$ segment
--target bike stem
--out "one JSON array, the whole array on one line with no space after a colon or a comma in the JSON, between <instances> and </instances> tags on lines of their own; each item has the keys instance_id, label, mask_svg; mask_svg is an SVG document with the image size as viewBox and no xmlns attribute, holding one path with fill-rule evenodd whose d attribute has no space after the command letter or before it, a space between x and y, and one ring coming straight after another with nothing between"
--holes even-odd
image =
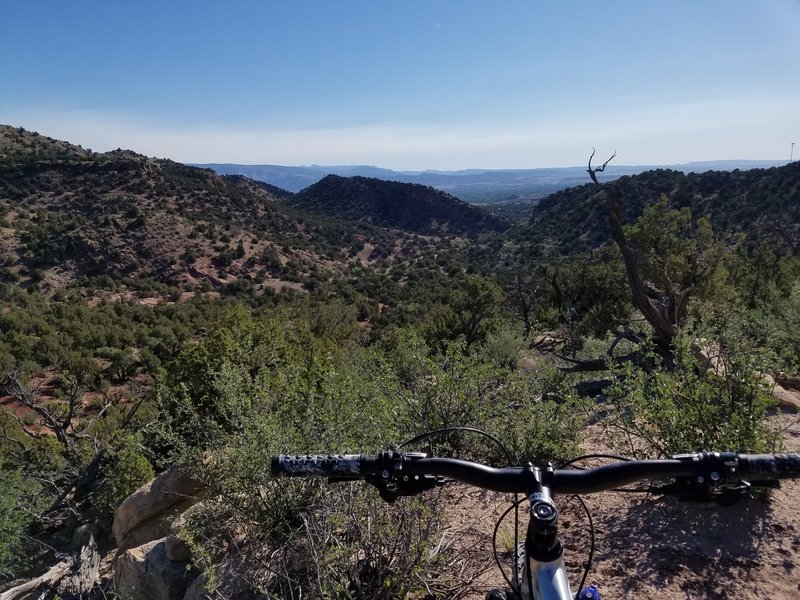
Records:
<instances>
[{"instance_id":1,"label":"bike stem","mask_svg":"<svg viewBox=\"0 0 800 600\"><path fill-rule=\"evenodd\" d=\"M529 474L529 482L530 518L526 538L525 547L527 560L523 577L522 597L545 600L573 600L563 559L563 545L558 533L558 512L552 498L551 490L554 477L554 468L549 464L535 467L529 463L525 469Z\"/></svg>"}]
</instances>

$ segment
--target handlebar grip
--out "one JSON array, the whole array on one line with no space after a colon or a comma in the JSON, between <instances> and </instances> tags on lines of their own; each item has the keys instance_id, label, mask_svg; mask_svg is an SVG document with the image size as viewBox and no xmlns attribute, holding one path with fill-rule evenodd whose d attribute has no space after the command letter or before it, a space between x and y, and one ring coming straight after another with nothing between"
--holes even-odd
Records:
<instances>
[{"instance_id":1,"label":"handlebar grip","mask_svg":"<svg viewBox=\"0 0 800 600\"><path fill-rule=\"evenodd\" d=\"M271 471L273 475L296 476L350 477L358 477L362 475L361 467L364 456L356 454L345 454L343 455L283 455L273 456L271 463Z\"/></svg>"},{"instance_id":2,"label":"handlebar grip","mask_svg":"<svg viewBox=\"0 0 800 600\"><path fill-rule=\"evenodd\" d=\"M746 476L754 480L772 480L792 478L800 478L800 454L763 454L761 455L749 455L743 456L745 464Z\"/></svg>"},{"instance_id":3,"label":"handlebar grip","mask_svg":"<svg viewBox=\"0 0 800 600\"><path fill-rule=\"evenodd\" d=\"M777 464L778 473L778 477L783 478L800 478L800 455L796 454L780 454L775 456L775 460Z\"/></svg>"}]
</instances>

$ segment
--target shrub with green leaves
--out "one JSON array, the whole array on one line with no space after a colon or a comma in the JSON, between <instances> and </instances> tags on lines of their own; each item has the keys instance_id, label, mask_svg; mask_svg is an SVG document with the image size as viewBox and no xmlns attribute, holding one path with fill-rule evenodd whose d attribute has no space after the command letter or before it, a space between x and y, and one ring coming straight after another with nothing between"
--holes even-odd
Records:
<instances>
[{"instance_id":1,"label":"shrub with green leaves","mask_svg":"<svg viewBox=\"0 0 800 600\"><path fill-rule=\"evenodd\" d=\"M281 453L368 453L387 448L428 429L450 426L483 427L502 437L518 460L562 457L573 452L581 419L571 399L551 393L552 377L533 382L529 376L487 362L485 352L466 354L464 342L453 342L440 354L431 351L417 332L408 328L389 330L379 344L365 348L356 328L347 325L356 315L340 311L319 311L312 317L297 308L260 317L241 314L185 349L156 385L158 399L171 419L167 430L186 461L194 464L203 479L212 483L212 503L191 518L186 533L193 541L206 571L223 571L231 565L230 540L237 540L238 579L275 597L342 598L395 598L419 592L422 579L442 588L444 597L458 597L465 588L442 563L456 558L456 547L444 546L434 551L445 513L436 509L436 494L386 506L364 482L331 486L322 482L274 480L270 473L270 455ZM434 449L497 462L496 450L487 455L487 444L462 435L438 440Z\"/></svg>"},{"instance_id":2,"label":"shrub with green leaves","mask_svg":"<svg viewBox=\"0 0 800 600\"><path fill-rule=\"evenodd\" d=\"M25 477L21 471L16 470L0 470L0 571L7 572L26 567L29 559L30 550L27 546L28 539L25 533L25 529L35 522L41 503L38 499L40 488L38 484Z\"/></svg>"},{"instance_id":3,"label":"shrub with green leaves","mask_svg":"<svg viewBox=\"0 0 800 600\"><path fill-rule=\"evenodd\" d=\"M132 436L125 439L116 450L107 456L104 467L104 476L93 505L95 512L102 517L107 517L113 514L122 501L141 486L151 480L155 475L153 467L144 455L138 436Z\"/></svg>"},{"instance_id":4,"label":"shrub with green leaves","mask_svg":"<svg viewBox=\"0 0 800 600\"><path fill-rule=\"evenodd\" d=\"M691 329L675 341L675 366L671 369L660 366L650 371L635 368L629 363L617 372L617 382L608 392L616 407L609 420L617 435L617 444L633 455L664 457L683 452L712 451L767 452L775 449L777 437L766 422L766 412L771 403L762 377L765 367L763 356L748 339L738 335L732 327L720 325ZM717 349L717 367L713 369L700 368L692 352L693 345L696 351L700 346Z\"/></svg>"}]
</instances>

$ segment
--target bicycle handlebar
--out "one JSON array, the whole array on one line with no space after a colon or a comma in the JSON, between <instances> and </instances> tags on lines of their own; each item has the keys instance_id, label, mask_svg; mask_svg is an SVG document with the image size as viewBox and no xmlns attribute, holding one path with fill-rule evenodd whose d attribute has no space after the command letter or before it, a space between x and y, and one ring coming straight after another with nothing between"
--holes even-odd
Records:
<instances>
[{"instance_id":1,"label":"bicycle handlebar","mask_svg":"<svg viewBox=\"0 0 800 600\"><path fill-rule=\"evenodd\" d=\"M679 455L663 460L631 460L584 470L556 470L553 475L552 494L581 494L605 491L644 479L684 478L691 484L712 487L732 486L744 482L771 482L786 478L800 478L800 454L742 454L713 452ZM484 489L501 492L524 493L529 490L531 469L519 467L494 468L470 461L447 458L431 458L422 453L401 453L387 451L377 455L319 455L297 456L281 455L272 457L272 471L274 475L297 476L323 476L341 480L364 479L376 479L388 481L410 481L433 477L446 477Z\"/></svg>"}]
</instances>

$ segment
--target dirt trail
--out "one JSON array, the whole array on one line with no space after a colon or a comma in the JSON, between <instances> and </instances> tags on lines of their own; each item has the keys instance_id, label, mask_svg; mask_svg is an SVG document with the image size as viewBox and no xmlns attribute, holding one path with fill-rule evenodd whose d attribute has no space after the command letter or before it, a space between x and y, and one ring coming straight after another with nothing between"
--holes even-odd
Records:
<instances>
[{"instance_id":1,"label":"dirt trail","mask_svg":"<svg viewBox=\"0 0 800 600\"><path fill-rule=\"evenodd\" d=\"M800 596L800 480L783 483L782 488L771 493L767 501L750 497L731 507L699 506L646 495L608 492L584 497L595 521L596 551L588 582L596 583L605 599L624 598L657 598L661 600L713 599L749 599L794 600ZM562 534L566 550L565 556L573 587L580 579L589 544L586 519L577 501L559 497ZM454 511L454 520L461 523L470 514L486 514L475 526L486 537L486 547L490 548L490 536L500 507L508 499L498 495L464 491L464 500ZM797 414L787 414L776 418L784 430L785 452L800 452L800 425ZM502 577L494 566L482 575L470 600L481 600L490 587L501 587Z\"/></svg>"}]
</instances>

